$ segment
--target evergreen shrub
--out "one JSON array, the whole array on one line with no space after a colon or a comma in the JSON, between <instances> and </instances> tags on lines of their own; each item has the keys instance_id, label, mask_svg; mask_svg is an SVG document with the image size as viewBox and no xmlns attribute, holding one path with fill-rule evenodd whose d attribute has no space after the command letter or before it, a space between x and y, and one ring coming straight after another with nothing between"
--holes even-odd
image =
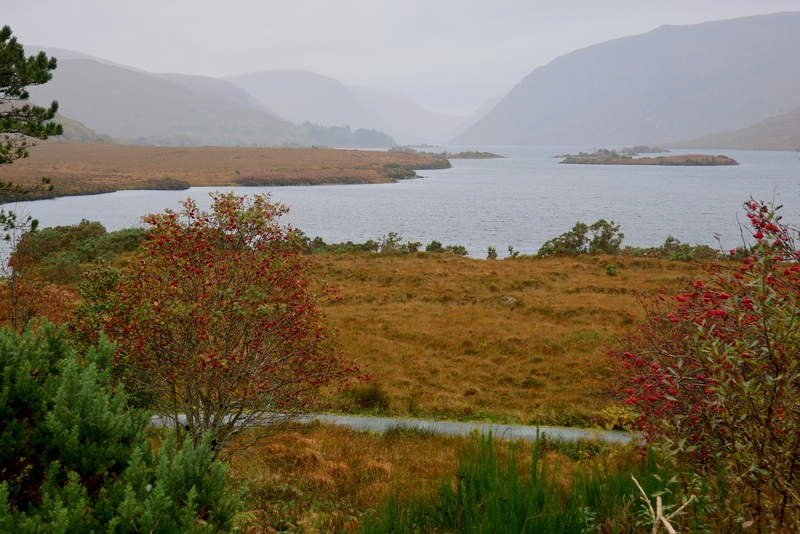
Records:
<instances>
[{"instance_id":1,"label":"evergreen shrub","mask_svg":"<svg viewBox=\"0 0 800 534\"><path fill-rule=\"evenodd\" d=\"M127 409L127 396L121 387L113 392L109 386L109 365L114 346L104 341L78 356L64 332L43 321L31 324L21 336L8 329L0 330L0 499L0 532L29 533L49 532L70 533L101 532L117 533L150 532L157 533L230 531L237 508L236 501L226 491L227 466L213 460L213 453L207 441L195 449L189 440L180 447L170 432L156 451L146 436L145 428L149 420L147 413Z\"/></svg>"}]
</instances>

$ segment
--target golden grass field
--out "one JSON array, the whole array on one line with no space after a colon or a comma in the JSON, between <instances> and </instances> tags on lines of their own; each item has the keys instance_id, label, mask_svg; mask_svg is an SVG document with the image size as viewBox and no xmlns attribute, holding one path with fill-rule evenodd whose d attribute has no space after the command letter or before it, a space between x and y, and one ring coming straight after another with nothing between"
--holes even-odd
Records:
<instances>
[{"instance_id":1,"label":"golden grass field","mask_svg":"<svg viewBox=\"0 0 800 534\"><path fill-rule=\"evenodd\" d=\"M603 397L607 357L602 349L644 316L635 291L677 290L701 275L699 267L688 263L663 260L594 256L492 260L471 259L448 254L420 253L409 255L352 254L314 256L314 274L338 289L342 301L324 304L329 324L338 336L345 357L366 366L373 380L352 387L327 401L329 409L444 419L505 421L526 424L606 425L614 422L605 411L610 402ZM615 265L617 276L607 274L606 265Z\"/></svg>"},{"instance_id":2,"label":"golden grass field","mask_svg":"<svg viewBox=\"0 0 800 534\"><path fill-rule=\"evenodd\" d=\"M313 275L338 288L340 300L323 305L329 324L341 343L343 356L367 366L373 379L327 398L327 408L395 416L510 421L532 424L607 425L616 417L603 393L608 380L604 347L644 317L636 292L679 291L703 273L696 264L663 260L598 256L480 260L448 254L425 253L394 255L362 253L312 256ZM284 432L231 457L231 471L233 483L247 488L248 510L241 518L251 533L296 532L356 532L367 514L380 509L394 488L405 497L432 490L436 481L455 472L456 458L472 438L439 436L404 430L381 435L314 423ZM577 459L550 451L557 460L559 480L566 484ZM638 454L633 448L613 448L603 463ZM506 454L509 444L498 442L499 454ZM607 265L616 267L617 276L607 274Z\"/></svg>"},{"instance_id":3,"label":"golden grass field","mask_svg":"<svg viewBox=\"0 0 800 534\"><path fill-rule=\"evenodd\" d=\"M3 167L2 179L28 186L38 185L43 177L51 178L56 196L100 193L130 189L179 189L191 186L229 186L251 179L262 185L276 184L379 183L395 181L384 174L383 164L396 163L409 169L440 168L444 163L427 155L392 152L300 148L162 147L122 145L107 143L78 143L50 140L29 149L30 157Z\"/></svg>"}]
</instances>

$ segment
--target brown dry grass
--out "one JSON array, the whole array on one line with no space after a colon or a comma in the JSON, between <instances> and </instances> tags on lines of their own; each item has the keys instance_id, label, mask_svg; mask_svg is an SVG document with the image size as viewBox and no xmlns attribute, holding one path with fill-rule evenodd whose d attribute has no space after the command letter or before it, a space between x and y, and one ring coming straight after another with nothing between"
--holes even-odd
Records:
<instances>
[{"instance_id":1,"label":"brown dry grass","mask_svg":"<svg viewBox=\"0 0 800 534\"><path fill-rule=\"evenodd\" d=\"M382 174L382 165L394 162L411 169L431 168L443 164L429 156L415 154L326 149L209 147L157 147L95 143L74 143L62 141L46 141L30 150L30 157L3 167L0 179L30 186L40 183L42 177L51 177L57 196L99 193L130 189L170 189L170 185L211 186L227 186L251 179L261 184L299 185L325 183L378 183L394 181Z\"/></svg>"},{"instance_id":2,"label":"brown dry grass","mask_svg":"<svg viewBox=\"0 0 800 534\"><path fill-rule=\"evenodd\" d=\"M425 490L443 475L455 472L457 454L465 445L465 438L432 435L410 431L380 435L324 425L303 426L263 441L234 456L231 461L231 481L236 486L247 488L245 502L250 511L244 515L243 522L251 526L249 532L273 532L277 530L297 532L324 532L357 531L364 513L381 507L394 487L403 495L411 495Z\"/></svg>"},{"instance_id":3,"label":"brown dry grass","mask_svg":"<svg viewBox=\"0 0 800 534\"><path fill-rule=\"evenodd\" d=\"M632 322L643 314L634 292L677 289L701 274L692 264L662 260L609 257L550 258L546 259L521 258L492 261L463 258L448 254L423 253L412 255L316 255L315 274L340 290L341 301L326 304L325 311L342 344L345 357L367 365L373 381L368 385L355 385L329 400L328 408L347 411L468 420L478 419L524 423L579 425L609 423L609 417L603 412L609 405L603 394L606 377L604 346L632 326ZM615 265L618 276L608 276L606 265Z\"/></svg>"},{"instance_id":4,"label":"brown dry grass","mask_svg":"<svg viewBox=\"0 0 800 534\"><path fill-rule=\"evenodd\" d=\"M366 515L382 510L390 494L396 491L401 501L436 489L441 478L455 475L459 455L477 439L477 434L466 437L443 436L411 430L391 430L383 435L320 424L304 425L270 436L236 455L230 461L232 487L244 490L245 511L238 521L250 534L282 532L324 533L333 532L358 532ZM639 456L639 450L629 447L613 447L604 450L588 442L562 446L554 442L542 442L549 466L556 468L555 483L564 486L569 484L574 470L580 465L589 466L596 462L614 466ZM531 471L530 443L512 443L494 438L494 452L499 459L507 459L512 446L523 452L517 456L517 469L521 476ZM242 441L251 439L259 434L242 436Z\"/></svg>"}]
</instances>

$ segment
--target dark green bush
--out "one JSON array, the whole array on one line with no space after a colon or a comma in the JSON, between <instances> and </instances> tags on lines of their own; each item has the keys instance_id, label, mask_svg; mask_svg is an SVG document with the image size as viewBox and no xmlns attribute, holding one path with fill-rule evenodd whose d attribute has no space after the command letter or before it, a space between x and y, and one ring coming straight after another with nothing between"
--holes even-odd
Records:
<instances>
[{"instance_id":1,"label":"dark green bush","mask_svg":"<svg viewBox=\"0 0 800 534\"><path fill-rule=\"evenodd\" d=\"M31 325L22 337L7 329L0 331L0 466L0 531L19 533L59 532L68 533L100 532L121 533L146 532L162 533L230 531L237 505L226 490L226 465L213 461L213 453L207 441L200 448L193 448L189 440L179 447L173 434L168 434L158 451L154 451L145 435L148 418L146 413L128 410L126 396L122 388L112 392L109 386L109 363L114 347L104 342L79 357L65 334L46 322Z\"/></svg>"},{"instance_id":2,"label":"dark green bush","mask_svg":"<svg viewBox=\"0 0 800 534\"><path fill-rule=\"evenodd\" d=\"M395 162L383 164L381 173L388 178L395 179L395 180L402 179L412 178L417 176L415 171L405 167Z\"/></svg>"},{"instance_id":3,"label":"dark green bush","mask_svg":"<svg viewBox=\"0 0 800 534\"><path fill-rule=\"evenodd\" d=\"M99 260L109 260L120 253L136 251L149 235L146 230L133 228L107 233L104 226L98 222L83 220L76 225L47 228L25 234L17 249L19 255L29 265L33 264L43 277L53 282L68 283L79 281L88 264L94 264Z\"/></svg>"},{"instance_id":4,"label":"dark green bush","mask_svg":"<svg viewBox=\"0 0 800 534\"><path fill-rule=\"evenodd\" d=\"M542 258L557 255L575 256L581 254L609 254L614 255L618 253L624 236L619 230L619 225L601 219L589 226L581 222L576 223L572 230L563 234L544 243L537 253L537 257ZM591 231L591 238L588 236Z\"/></svg>"},{"instance_id":5,"label":"dark green bush","mask_svg":"<svg viewBox=\"0 0 800 534\"><path fill-rule=\"evenodd\" d=\"M425 252L438 253L446 252L441 242L434 240L432 240L430 244L426 245Z\"/></svg>"},{"instance_id":6,"label":"dark green bush","mask_svg":"<svg viewBox=\"0 0 800 534\"><path fill-rule=\"evenodd\" d=\"M449 253L464 256L468 255L468 250L464 246L460 245L453 245L443 246L441 242L434 240L425 247L425 252L434 253Z\"/></svg>"},{"instance_id":7,"label":"dark green bush","mask_svg":"<svg viewBox=\"0 0 800 534\"><path fill-rule=\"evenodd\" d=\"M693 246L682 242L672 236L668 236L663 245L656 247L641 248L639 247L626 247L619 252L622 256L643 257L650 257L662 259L667 259L675 261L697 261L712 260L718 257L718 252L712 248L706 245L697 245Z\"/></svg>"}]
</instances>

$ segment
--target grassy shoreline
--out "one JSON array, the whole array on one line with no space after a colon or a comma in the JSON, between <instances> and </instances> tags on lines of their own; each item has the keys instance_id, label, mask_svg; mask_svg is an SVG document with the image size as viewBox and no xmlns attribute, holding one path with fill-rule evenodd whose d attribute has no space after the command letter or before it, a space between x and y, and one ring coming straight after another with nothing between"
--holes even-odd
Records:
<instances>
[{"instance_id":1,"label":"grassy shoreline","mask_svg":"<svg viewBox=\"0 0 800 534\"><path fill-rule=\"evenodd\" d=\"M101 143L76 143L61 141L45 141L30 149L31 157L18 161L4 170L4 179L33 189L45 177L52 179L53 191L32 193L27 200L105 193L123 190L181 190L194 187L267 186L298 185L388 183L415 177L417 170L442 169L451 167L450 162L427 155L370 151L306 148L157 147Z\"/></svg>"}]
</instances>

